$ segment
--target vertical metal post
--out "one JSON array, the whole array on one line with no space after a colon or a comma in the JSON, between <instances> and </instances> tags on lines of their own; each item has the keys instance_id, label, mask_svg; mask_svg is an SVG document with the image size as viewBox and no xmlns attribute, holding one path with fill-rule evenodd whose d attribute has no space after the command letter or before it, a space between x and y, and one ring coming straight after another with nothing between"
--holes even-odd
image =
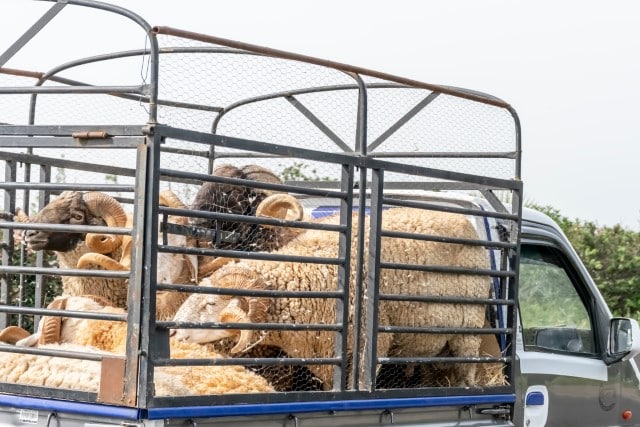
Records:
<instances>
[{"instance_id":1,"label":"vertical metal post","mask_svg":"<svg viewBox=\"0 0 640 427\"><path fill-rule=\"evenodd\" d=\"M506 347L510 353L509 355L512 361L516 359L516 351L515 338L516 332L518 304L516 302L518 297L519 289L518 283L520 259L520 246L521 220L513 220L509 235L510 243L516 244L514 249L509 250L509 268L513 270L514 276L507 280L508 286L507 298L515 303L508 308L507 317L507 325L514 325L512 332L506 336ZM522 181L519 181L519 187L512 191L513 198L512 201L512 213L516 213L518 218L522 218L521 211L522 213ZM513 361L507 369L509 382L513 384L513 380L515 377L515 365Z\"/></svg>"},{"instance_id":2,"label":"vertical metal post","mask_svg":"<svg viewBox=\"0 0 640 427\"><path fill-rule=\"evenodd\" d=\"M360 379L360 347L362 339L362 329L360 319L362 319L363 273L365 267L364 252L365 247L364 238L364 228L366 208L367 170L365 167L361 167L357 186L359 190L357 232L355 266L356 270L355 281L352 285L355 289L353 325L353 332L354 337L353 342L354 347L353 351L352 360L353 381L351 385L352 389L359 389ZM359 151L361 156L365 157L367 153L367 93L366 86L360 76L356 74L349 74L356 80L359 89L358 94L358 105L356 129L355 151Z\"/></svg>"},{"instance_id":3,"label":"vertical metal post","mask_svg":"<svg viewBox=\"0 0 640 427\"><path fill-rule=\"evenodd\" d=\"M2 237L2 265L11 265L11 260L13 256L14 246L12 231L5 231ZM0 276L0 304L9 304L9 294L11 289L12 275L7 274ZM5 190L4 204L3 208L5 212L14 212L15 208L15 190ZM15 182L16 176L16 164L12 161L5 161L5 182ZM0 328L4 328L9 325L9 313L3 313L0 317Z\"/></svg>"},{"instance_id":4,"label":"vertical metal post","mask_svg":"<svg viewBox=\"0 0 640 427\"><path fill-rule=\"evenodd\" d=\"M366 306L365 311L365 342L363 356L363 362L368 369L363 369L362 387L368 390L374 389L377 369L377 348L378 328L380 265L382 240L381 236L382 204L384 181L384 172L380 169L372 169L372 177L370 213L369 245L368 250L366 286L365 295Z\"/></svg>"},{"instance_id":5,"label":"vertical metal post","mask_svg":"<svg viewBox=\"0 0 640 427\"><path fill-rule=\"evenodd\" d=\"M136 279L139 292L134 299L130 299L129 307L133 304L140 308L139 341L139 374L137 407L142 408L147 408L154 397L154 366L153 359L158 356L156 351L161 345L153 346L157 337L155 314L156 310L157 243L159 191L160 148L163 136L156 132L147 135L145 148L144 165L140 162L136 184L136 204L138 208L136 215L136 250L138 251L136 261Z\"/></svg>"},{"instance_id":6,"label":"vertical metal post","mask_svg":"<svg viewBox=\"0 0 640 427\"><path fill-rule=\"evenodd\" d=\"M143 404L145 396L139 397L140 390L146 388L146 372L147 348L142 344L146 329L145 320L148 316L148 305L149 301L145 293L145 283L148 279L146 259L148 225L146 221L148 196L147 191L147 175L150 149L152 137L146 137L144 142L137 147L133 216L131 256L131 265L127 301L127 343L125 352L126 362L124 369L124 379L122 399L122 403L131 407Z\"/></svg>"},{"instance_id":7,"label":"vertical metal post","mask_svg":"<svg viewBox=\"0 0 640 427\"><path fill-rule=\"evenodd\" d=\"M336 301L336 321L344 326L336 335L336 356L341 358L340 370L335 371L333 381L333 390L344 390L346 386L349 361L349 349L348 342L349 334L353 333L350 329L349 321L350 303L349 297L351 293L350 288L356 284L350 283L351 271L352 232L353 188L354 165L342 165L341 180L341 191L346 192L348 196L340 202L340 223L345 225L346 231L339 236L338 257L345 260L343 264L338 265L338 290L342 292L342 297ZM359 320L354 319L355 324ZM357 347L353 351L357 351Z\"/></svg>"},{"instance_id":8,"label":"vertical metal post","mask_svg":"<svg viewBox=\"0 0 640 427\"><path fill-rule=\"evenodd\" d=\"M34 300L34 307L41 308L44 304L46 292L46 287L48 283L48 279L42 275L36 275L35 279ZM48 165L40 165L39 180L41 182L47 183L51 182L51 167ZM49 192L41 189L38 193L38 212L49 203L50 196ZM44 251L36 251L36 267L43 267L45 254ZM34 317L34 329L38 325L40 318L39 314Z\"/></svg>"}]
</instances>

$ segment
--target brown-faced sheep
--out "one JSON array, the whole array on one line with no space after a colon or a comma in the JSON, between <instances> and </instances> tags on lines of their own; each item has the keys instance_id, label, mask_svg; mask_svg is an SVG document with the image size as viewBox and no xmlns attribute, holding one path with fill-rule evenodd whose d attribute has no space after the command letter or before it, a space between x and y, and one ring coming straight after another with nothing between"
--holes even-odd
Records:
<instances>
[{"instance_id":1,"label":"brown-faced sheep","mask_svg":"<svg viewBox=\"0 0 640 427\"><path fill-rule=\"evenodd\" d=\"M336 302L332 299L308 298L249 298L218 295L196 294L187 299L174 318L176 322L242 322L305 324L334 324L336 320ZM244 288L268 288L283 291L338 291L336 266L326 264L248 260L222 267L209 278L209 283L217 287ZM331 331L271 330L256 338L252 330L208 329L177 329L174 335L178 339L190 342L209 342L232 336L239 338L231 353L240 352L259 340L261 344L277 346L294 358L333 357L335 349L335 333ZM490 282L487 276L472 274L458 274L387 268L380 271L380 293L413 296L461 296L488 298ZM480 304L451 304L380 300L378 324L406 327L482 328L485 317L485 307ZM414 239L383 237L381 244L381 261L387 263L451 266L484 270L489 266L484 247ZM481 337L473 334L418 334L390 332L377 334L377 357L421 357L438 356L446 347L453 356L478 357ZM384 211L381 223L383 230L469 239L477 239L478 235L468 219L463 215L406 208L396 208ZM319 230L307 230L275 254L338 258L339 234ZM475 385L476 363L455 364L454 385ZM332 388L332 368L328 365L314 365L309 368L323 381L326 390ZM353 325L355 271L352 267L349 290L349 326ZM348 349L353 348L353 334L349 334ZM352 234L352 248L356 247L356 233ZM367 277L369 267L364 265L363 277ZM368 217L363 229L369 230ZM365 235L365 249L370 245ZM351 264L355 265L353 250ZM326 222L337 221L329 217Z\"/></svg>"},{"instance_id":2,"label":"brown-faced sheep","mask_svg":"<svg viewBox=\"0 0 640 427\"><path fill-rule=\"evenodd\" d=\"M96 192L65 191L47 205L34 217L30 217L28 222L42 224L97 225L115 227L125 227L127 216L119 202L104 193ZM81 256L90 251L84 241L86 233L49 230L25 230L24 241L28 248L34 251L43 250L50 250L55 252L60 269L75 269ZM126 307L127 293L125 279L111 278L92 278L72 276L62 276L63 295L78 295L95 294L108 299L113 306ZM121 253L122 235L104 235L99 236L100 244L99 251L112 257L119 258Z\"/></svg>"}]
</instances>

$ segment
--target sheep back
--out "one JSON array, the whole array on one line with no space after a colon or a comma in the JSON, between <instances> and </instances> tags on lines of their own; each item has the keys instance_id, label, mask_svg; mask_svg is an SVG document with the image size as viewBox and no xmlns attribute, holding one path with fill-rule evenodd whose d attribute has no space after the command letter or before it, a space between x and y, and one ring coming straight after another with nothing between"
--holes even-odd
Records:
<instances>
[{"instance_id":1,"label":"sheep back","mask_svg":"<svg viewBox=\"0 0 640 427\"><path fill-rule=\"evenodd\" d=\"M441 273L396 269L380 269L380 293L422 296L463 296L488 297L490 281L487 276ZM486 308L482 305L424 303L408 301L381 301L378 320L380 325L424 327L482 327ZM451 266L486 269L488 265L486 250L478 246L384 237L381 246L381 261L392 263ZM292 291L338 291L337 269L334 265L260 261L243 261L233 266L227 266L216 272L218 277L225 275L228 268L245 268L260 273L269 288ZM425 357L438 355L447 345L456 356L478 356L481 337L474 335L459 335L379 333L377 344L377 356ZM385 210L382 219L382 229L433 235L474 239L478 237L472 225L463 215L403 208ZM307 298L276 298L269 313L268 322L298 324L332 324L336 322L335 301L331 299ZM292 357L333 357L335 333L330 331L273 331L267 333L260 344L278 346ZM309 230L275 253L320 257L338 257L338 234L320 230ZM349 323L353 324L355 297L355 259L356 237L355 232L352 238ZM457 381L470 385L475 384L475 364L461 364ZM309 368L330 388L333 368L325 365L315 365ZM369 267L364 265L363 277L368 277ZM352 334L349 334L348 348L353 348ZM325 218L323 222L336 222L337 218ZM365 230L369 230L369 218L366 217ZM365 236L365 247L368 248L368 236ZM358 229L354 220L353 231Z\"/></svg>"}]
</instances>

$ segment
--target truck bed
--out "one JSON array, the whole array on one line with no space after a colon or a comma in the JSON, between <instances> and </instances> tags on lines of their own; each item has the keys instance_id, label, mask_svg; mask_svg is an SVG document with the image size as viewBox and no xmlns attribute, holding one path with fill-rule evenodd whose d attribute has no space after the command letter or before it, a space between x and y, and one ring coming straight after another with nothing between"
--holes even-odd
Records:
<instances>
[{"instance_id":1,"label":"truck bed","mask_svg":"<svg viewBox=\"0 0 640 427\"><path fill-rule=\"evenodd\" d=\"M71 0L63 4L42 2L43 24L56 26L56 9L93 10L128 18L127 25L149 36L149 45L69 62L45 71L0 67L0 110L10 112L0 126L0 168L6 178L0 185L2 247L0 329L17 326L33 334L44 317L122 326L122 347L71 347L68 341L28 347L0 343L0 360L23 365L24 371L0 372L0 424L51 424L53 416L62 424L181 423L185 422L266 425L450 425L509 425L515 396L512 378L515 271L521 217L520 132L516 113L505 101L473 91L424 83L352 66L167 27L153 27L132 13L97 3ZM131 243L129 265L120 271L60 265L60 255L30 249L19 234L27 230L114 234ZM280 286L275 278L262 290L201 285L211 271L196 278L158 279L167 256L196 262L201 267L213 259L228 259L243 266L272 265L293 271L324 272L326 280L297 279ZM182 320L158 315L163 300L183 293L274 302L269 321ZM116 199L130 217L124 226L22 221L19 208L33 217L69 191L105 193ZM126 287L126 304L114 311L72 311L48 306L73 280L110 280ZM178 330L246 331L260 339L239 353L230 350L233 338L217 339L179 356L172 337ZM293 196L305 208L302 217L258 217L253 202L276 193ZM314 254L304 254L277 240L290 233L296 242L315 235L332 236ZM432 314L436 308L446 313L454 307L483 312L484 323L462 323ZM233 189L220 204L195 208L202 187ZM331 315L313 317L309 308L292 311L300 318L273 318L278 306L329 306ZM45 381L35 371L40 360L69 370L62 382ZM275 179L259 180L250 173L225 176L218 172L230 165L243 172L256 165L274 172ZM493 350L461 354L452 337L493 344ZM454 285L435 293L429 289L452 280L463 289L482 282L488 291L480 297L459 292ZM425 337L445 343L435 352L414 353L407 341L425 342ZM460 250L484 254L484 263L471 264L462 257L451 261L442 254ZM445 218L464 218L474 232L472 238L444 225ZM400 225L398 211L434 220L416 222L422 229ZM422 248L419 259L399 256L390 246ZM169 188L184 205L160 206L162 195ZM234 385L223 391L218 373L227 372ZM402 307L411 309L405 319L387 316ZM470 365L478 367L472 377L461 377ZM291 347L288 342L305 342L309 346ZM231 199L234 190L245 198ZM254 378L252 385L239 378Z\"/></svg>"}]
</instances>

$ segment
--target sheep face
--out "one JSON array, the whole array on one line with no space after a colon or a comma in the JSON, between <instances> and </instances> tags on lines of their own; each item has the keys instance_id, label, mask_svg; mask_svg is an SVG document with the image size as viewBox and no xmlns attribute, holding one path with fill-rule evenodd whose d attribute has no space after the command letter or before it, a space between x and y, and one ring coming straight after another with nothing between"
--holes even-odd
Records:
<instances>
[{"instance_id":1,"label":"sheep face","mask_svg":"<svg viewBox=\"0 0 640 427\"><path fill-rule=\"evenodd\" d=\"M261 323L266 321L271 301L267 298L263 298L252 296L236 296L205 294L195 294L190 296L180 308L174 317L174 322L196 322ZM253 330L217 329L177 329L172 331L173 336L180 341L196 343L214 342L225 338L239 336L237 344L231 349L231 353L237 353L242 351L252 344ZM200 285L232 289L263 290L267 287L261 276L251 270L232 266L215 273Z\"/></svg>"},{"instance_id":2,"label":"sheep face","mask_svg":"<svg viewBox=\"0 0 640 427\"><path fill-rule=\"evenodd\" d=\"M36 223L46 223L80 225L86 224L87 217L87 213L84 202L82 200L82 193L74 192L63 192L60 196L40 211L35 217L31 218L29 222ZM81 233L69 233L53 231L39 230L25 230L25 243L33 250L51 250L63 252L71 250L83 239L84 235Z\"/></svg>"},{"instance_id":3,"label":"sheep face","mask_svg":"<svg viewBox=\"0 0 640 427\"><path fill-rule=\"evenodd\" d=\"M272 192L242 185L211 182L205 182L198 192L191 206L192 209L211 212L250 216L255 216L258 205ZM246 224L233 221L224 221L207 218L190 218L191 225L203 228L216 229L225 240L216 243L216 248L256 251L254 239L261 233L262 227L256 224ZM214 168L213 175L217 176L254 181L276 183L282 183L282 180L271 171L258 165L246 165L240 168L232 165L224 164Z\"/></svg>"},{"instance_id":4,"label":"sheep face","mask_svg":"<svg viewBox=\"0 0 640 427\"><path fill-rule=\"evenodd\" d=\"M193 209L213 212L218 213L225 213L241 215L252 215L255 208L254 204L257 194L249 188L241 186L222 183L208 182L204 183L196 195L191 207ZM231 231L234 226L234 222L221 222L219 225L216 220L203 218L192 218L193 225L206 228L214 228L218 227L223 230ZM214 170L213 175L234 178L246 179L245 174L239 169L231 165L222 165Z\"/></svg>"},{"instance_id":5,"label":"sheep face","mask_svg":"<svg viewBox=\"0 0 640 427\"><path fill-rule=\"evenodd\" d=\"M220 318L220 313L229 303L228 299L225 301L221 295L213 295L200 294L200 295L191 295L175 314L174 321L205 322L218 322ZM213 342L236 335L235 332L229 329L178 329L172 331L172 336L176 339L180 341L195 343L204 343Z\"/></svg>"},{"instance_id":6,"label":"sheep face","mask_svg":"<svg viewBox=\"0 0 640 427\"><path fill-rule=\"evenodd\" d=\"M94 192L85 193L72 191L61 193L57 198L46 206L35 216L28 221L32 223L64 224L75 225L95 225L124 226L126 219L126 215L117 201L106 194ZM75 233L41 230L25 230L24 241L31 250L51 250L61 252L66 252L74 249L81 240L85 237L84 233ZM113 248L119 246L120 236L105 236L104 239L110 242L106 246Z\"/></svg>"}]
</instances>

